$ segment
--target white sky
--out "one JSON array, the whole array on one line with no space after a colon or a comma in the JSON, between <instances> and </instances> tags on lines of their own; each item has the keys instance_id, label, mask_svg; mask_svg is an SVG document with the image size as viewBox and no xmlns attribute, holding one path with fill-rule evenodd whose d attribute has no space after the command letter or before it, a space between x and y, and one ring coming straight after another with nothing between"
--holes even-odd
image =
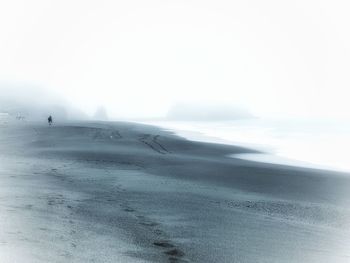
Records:
<instances>
[{"instance_id":1,"label":"white sky","mask_svg":"<svg viewBox=\"0 0 350 263\"><path fill-rule=\"evenodd\" d=\"M262 116L333 117L350 117L349 95L350 79L350 1L322 0L265 1L257 0L244 1L224 0L149 0L106 1L70 0L51 1L47 0L0 0L0 81L37 85L58 92L79 108L92 114L98 106L105 105L109 114L115 117L145 117L164 116L172 104L179 102L209 101L239 104Z\"/></svg>"}]
</instances>

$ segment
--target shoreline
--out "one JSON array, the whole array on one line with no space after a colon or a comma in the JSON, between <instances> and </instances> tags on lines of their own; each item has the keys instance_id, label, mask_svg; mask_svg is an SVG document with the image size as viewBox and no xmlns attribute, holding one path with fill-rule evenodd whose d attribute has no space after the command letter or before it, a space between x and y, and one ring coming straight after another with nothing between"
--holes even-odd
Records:
<instances>
[{"instance_id":1,"label":"shoreline","mask_svg":"<svg viewBox=\"0 0 350 263\"><path fill-rule=\"evenodd\" d=\"M350 231L348 220L350 213L350 201L348 191L350 184L349 174L254 162L228 157L229 154L252 153L256 151L237 146L191 141L158 127L124 122L69 122L50 127L31 123L0 129L0 143L3 150L0 156L0 210L3 215L0 231L0 255L5 253L7 262L19 261L26 257L27 262L116 262L166 262L279 262L347 262Z\"/></svg>"},{"instance_id":2,"label":"shoreline","mask_svg":"<svg viewBox=\"0 0 350 263\"><path fill-rule=\"evenodd\" d=\"M162 128L173 132L179 136L193 141L215 143L242 147L258 151L259 153L256 154L242 155L236 157L244 160L264 163L265 162L273 164L308 168L322 170L327 170L337 172L350 173L350 167L339 166L334 163L328 161L326 164L320 161L316 162L315 161L307 160L309 158L295 158L295 153L291 155L282 151L278 147L267 144L260 144L237 140L233 140L223 137L218 137L212 134L212 128L207 128L212 126L216 122L203 123L199 121L199 126L206 127L207 131L203 132L198 130L199 127L196 127L190 124L197 124L197 122L184 122L158 121L142 122L134 122L138 123L158 126ZM233 126L234 121L230 122ZM299 148L299 152L303 151Z\"/></svg>"}]
</instances>

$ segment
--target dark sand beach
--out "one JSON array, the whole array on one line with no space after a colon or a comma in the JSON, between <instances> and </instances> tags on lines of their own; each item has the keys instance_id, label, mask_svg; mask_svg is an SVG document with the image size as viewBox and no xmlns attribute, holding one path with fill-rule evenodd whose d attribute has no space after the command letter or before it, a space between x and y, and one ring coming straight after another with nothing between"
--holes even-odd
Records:
<instances>
[{"instance_id":1,"label":"dark sand beach","mask_svg":"<svg viewBox=\"0 0 350 263\"><path fill-rule=\"evenodd\" d=\"M81 122L57 124L51 127L40 124L19 122L0 125L0 262L198 262L306 262L350 262L350 175L345 173L255 162L232 158L231 154L254 153L254 150L226 145L190 141L156 127L132 123L113 122L97 123Z\"/></svg>"}]
</instances>

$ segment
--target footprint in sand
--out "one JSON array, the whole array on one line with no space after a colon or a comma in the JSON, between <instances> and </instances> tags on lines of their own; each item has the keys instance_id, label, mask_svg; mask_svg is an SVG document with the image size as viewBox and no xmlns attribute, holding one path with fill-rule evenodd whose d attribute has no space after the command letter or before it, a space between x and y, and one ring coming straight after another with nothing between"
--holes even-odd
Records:
<instances>
[{"instance_id":1,"label":"footprint in sand","mask_svg":"<svg viewBox=\"0 0 350 263\"><path fill-rule=\"evenodd\" d=\"M159 236L164 235L163 231L159 229L156 229L153 231L155 235Z\"/></svg>"},{"instance_id":2,"label":"footprint in sand","mask_svg":"<svg viewBox=\"0 0 350 263\"><path fill-rule=\"evenodd\" d=\"M161 241L157 241L153 242L154 245L158 247L167 248L172 248L175 246L169 242L165 240L159 240Z\"/></svg>"},{"instance_id":3,"label":"footprint in sand","mask_svg":"<svg viewBox=\"0 0 350 263\"><path fill-rule=\"evenodd\" d=\"M165 254L175 257L180 257L184 256L184 253L180 250L176 248L170 250L163 253L165 253Z\"/></svg>"},{"instance_id":4,"label":"footprint in sand","mask_svg":"<svg viewBox=\"0 0 350 263\"><path fill-rule=\"evenodd\" d=\"M184 257L185 253L181 250L177 248L172 248L174 249L171 249L163 253L171 257L168 258L170 262L178 262L176 263L183 262L188 262L185 260L181 258Z\"/></svg>"},{"instance_id":5,"label":"footprint in sand","mask_svg":"<svg viewBox=\"0 0 350 263\"><path fill-rule=\"evenodd\" d=\"M131 208L127 203L123 203L125 204L121 204L120 207L124 210L122 211L129 212L135 212L135 209Z\"/></svg>"},{"instance_id":6,"label":"footprint in sand","mask_svg":"<svg viewBox=\"0 0 350 263\"><path fill-rule=\"evenodd\" d=\"M160 225L159 224L155 222L140 222L139 224L146 226L153 227Z\"/></svg>"},{"instance_id":7,"label":"footprint in sand","mask_svg":"<svg viewBox=\"0 0 350 263\"><path fill-rule=\"evenodd\" d=\"M153 242L153 245L160 248L167 249L167 250L163 252L165 254L169 256L169 258L168 258L170 262L187 262L181 258L184 257L185 253L169 241L167 240L158 240Z\"/></svg>"}]
</instances>

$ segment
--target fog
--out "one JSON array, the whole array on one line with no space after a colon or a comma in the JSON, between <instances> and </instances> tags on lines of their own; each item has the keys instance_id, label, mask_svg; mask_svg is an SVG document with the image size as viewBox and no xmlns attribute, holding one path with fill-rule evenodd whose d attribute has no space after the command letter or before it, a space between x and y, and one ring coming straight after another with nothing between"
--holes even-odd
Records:
<instances>
[{"instance_id":1,"label":"fog","mask_svg":"<svg viewBox=\"0 0 350 263\"><path fill-rule=\"evenodd\" d=\"M227 121L245 119L251 119L255 117L246 110L238 107L235 107L229 104L209 103L206 104L202 103L187 104L185 103L180 103L171 107L166 117L167 120L176 121Z\"/></svg>"},{"instance_id":2,"label":"fog","mask_svg":"<svg viewBox=\"0 0 350 263\"><path fill-rule=\"evenodd\" d=\"M174 262L349 263L350 255L350 76L350 1L346 0L146 0L1 0L0 8L0 263L83 262Z\"/></svg>"},{"instance_id":3,"label":"fog","mask_svg":"<svg viewBox=\"0 0 350 263\"><path fill-rule=\"evenodd\" d=\"M63 100L91 117L102 106L110 119L146 118L164 118L178 104L196 105L230 105L234 108L244 107L255 116L306 118L349 118L348 89L350 82L348 77L350 56L349 1L247 1L167 1L81 1L14 0L0 2L0 81L19 88L21 94L31 93L32 87L40 87L47 94L39 99L39 104L48 103L56 93ZM38 98L30 99L26 97L25 102L36 104ZM2 100L9 94L1 93Z\"/></svg>"},{"instance_id":4,"label":"fog","mask_svg":"<svg viewBox=\"0 0 350 263\"><path fill-rule=\"evenodd\" d=\"M62 121L76 119L86 119L88 116L81 111L71 106L65 99L60 97L52 91L49 91L42 88L26 86L16 86L8 84L0 84L0 90L1 94L0 101L0 113L5 113L10 116L26 120L41 121L46 120L49 115L53 115L56 120Z\"/></svg>"}]
</instances>

